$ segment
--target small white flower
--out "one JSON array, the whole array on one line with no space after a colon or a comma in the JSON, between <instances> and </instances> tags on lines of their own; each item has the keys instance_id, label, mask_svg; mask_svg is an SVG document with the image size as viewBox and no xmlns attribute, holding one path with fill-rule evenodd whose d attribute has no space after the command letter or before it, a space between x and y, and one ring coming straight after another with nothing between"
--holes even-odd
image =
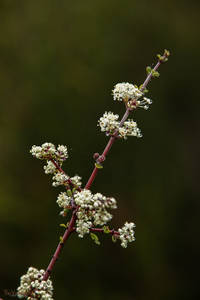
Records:
<instances>
[{"instance_id":1,"label":"small white flower","mask_svg":"<svg viewBox=\"0 0 200 300\"><path fill-rule=\"evenodd\" d=\"M68 184L67 181L69 178L69 176L63 173L59 172L55 174L52 179L53 181L52 185L55 187L56 187L60 185L66 185Z\"/></svg>"},{"instance_id":2,"label":"small white flower","mask_svg":"<svg viewBox=\"0 0 200 300\"><path fill-rule=\"evenodd\" d=\"M67 147L63 145L59 145L57 148L57 150L56 154L58 158L62 161L66 160L68 157L68 152Z\"/></svg>"},{"instance_id":3,"label":"small white flower","mask_svg":"<svg viewBox=\"0 0 200 300\"><path fill-rule=\"evenodd\" d=\"M135 86L133 84L127 83L117 83L112 91L114 100L120 101L124 101L126 102L129 100L137 99L141 97L142 96L142 92Z\"/></svg>"},{"instance_id":4,"label":"small white flower","mask_svg":"<svg viewBox=\"0 0 200 300\"><path fill-rule=\"evenodd\" d=\"M37 270L36 268L30 267L25 275L21 276L20 281L20 285L17 290L17 294L18 298L26 298L30 300L34 300L39 298L43 300L47 299L49 300L53 300L52 295L53 297L53 290L52 281L49 279L46 281L43 280L43 276L45 272L44 270Z\"/></svg>"},{"instance_id":5,"label":"small white flower","mask_svg":"<svg viewBox=\"0 0 200 300\"><path fill-rule=\"evenodd\" d=\"M76 229L77 233L79 233L78 237L79 236L81 238L83 238L84 235L89 233L89 228L93 227L92 226L92 222L90 221L85 221L81 219L79 220L77 220L76 223Z\"/></svg>"},{"instance_id":6,"label":"small white flower","mask_svg":"<svg viewBox=\"0 0 200 300\"><path fill-rule=\"evenodd\" d=\"M65 193L67 192L61 192L58 196L56 203L57 202L59 206L59 207L64 208L64 209L71 204L71 198Z\"/></svg>"},{"instance_id":7,"label":"small white flower","mask_svg":"<svg viewBox=\"0 0 200 300\"><path fill-rule=\"evenodd\" d=\"M106 132L106 135L111 135L116 134L118 137L126 139L129 136L143 137L142 136L140 129L137 127L137 123L130 119L124 122L124 123L121 127L119 121L117 121L119 117L118 115L115 115L111 112L105 112L105 114L100 119L98 122L98 126L100 126L102 132Z\"/></svg>"},{"instance_id":8,"label":"small white flower","mask_svg":"<svg viewBox=\"0 0 200 300\"><path fill-rule=\"evenodd\" d=\"M82 237L90 232L89 228L93 226L102 226L104 225L112 219L112 214L111 214L106 210L109 209L113 209L117 208L116 201L114 198L106 197L100 193L93 194L90 190L85 189L80 192L76 192L74 195L74 200L77 206L79 207L77 213L76 230L79 234L79 237Z\"/></svg>"},{"instance_id":9,"label":"small white flower","mask_svg":"<svg viewBox=\"0 0 200 300\"><path fill-rule=\"evenodd\" d=\"M119 238L121 241L121 246L125 248L127 247L128 242L136 241L135 240L133 227L134 229L135 225L132 221L131 223L126 222L123 227L118 229L119 234Z\"/></svg>"},{"instance_id":10,"label":"small white flower","mask_svg":"<svg viewBox=\"0 0 200 300\"><path fill-rule=\"evenodd\" d=\"M136 106L139 107L140 107L146 110L150 107L148 106L152 104L152 100L146 97L143 97L143 99L139 101L136 101Z\"/></svg>"},{"instance_id":11,"label":"small white flower","mask_svg":"<svg viewBox=\"0 0 200 300\"><path fill-rule=\"evenodd\" d=\"M42 159L43 155L42 154L42 148L39 146L33 145L30 151L30 153L34 156L39 159Z\"/></svg>"},{"instance_id":12,"label":"small white flower","mask_svg":"<svg viewBox=\"0 0 200 300\"><path fill-rule=\"evenodd\" d=\"M119 117L120 116L116 114L116 115L111 112L105 112L103 116L103 117L100 118L98 122L98 126L100 126L102 132L106 132L108 136L109 135L114 133L117 128L118 130L119 122L117 121Z\"/></svg>"},{"instance_id":13,"label":"small white flower","mask_svg":"<svg viewBox=\"0 0 200 300\"><path fill-rule=\"evenodd\" d=\"M132 120L129 120L125 121L122 127L119 127L119 136L125 139L128 137L126 136L135 136L139 138L143 136L142 135L140 130L137 126L137 123Z\"/></svg>"},{"instance_id":14,"label":"small white flower","mask_svg":"<svg viewBox=\"0 0 200 300\"><path fill-rule=\"evenodd\" d=\"M76 175L75 176L70 178L72 182L75 186L81 187L82 183L81 180L82 178L80 176Z\"/></svg>"},{"instance_id":15,"label":"small white flower","mask_svg":"<svg viewBox=\"0 0 200 300\"><path fill-rule=\"evenodd\" d=\"M44 166L45 174L54 174L56 172L56 168L52 162L51 161L47 161L47 165Z\"/></svg>"},{"instance_id":16,"label":"small white flower","mask_svg":"<svg viewBox=\"0 0 200 300\"><path fill-rule=\"evenodd\" d=\"M57 150L54 144L50 143L44 143L40 146L33 145L30 151L30 153L35 157L42 160L45 159L49 160L50 159L54 159L61 164L62 164L62 162L68 158L68 154L67 147L62 145L58 145Z\"/></svg>"}]
</instances>

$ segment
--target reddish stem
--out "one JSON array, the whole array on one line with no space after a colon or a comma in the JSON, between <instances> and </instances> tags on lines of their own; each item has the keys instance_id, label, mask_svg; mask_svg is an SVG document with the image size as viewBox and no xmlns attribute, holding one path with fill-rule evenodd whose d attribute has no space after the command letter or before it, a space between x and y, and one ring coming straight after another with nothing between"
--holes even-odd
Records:
<instances>
[{"instance_id":1,"label":"reddish stem","mask_svg":"<svg viewBox=\"0 0 200 300\"><path fill-rule=\"evenodd\" d=\"M47 280L51 273L55 263L58 259L60 253L66 241L69 238L70 234L74 231L73 227L74 229L76 218L76 210L74 210L72 214L72 216L69 225L64 234L62 238L62 239L61 243L60 241L53 256L49 264L43 277L43 280Z\"/></svg>"},{"instance_id":2,"label":"reddish stem","mask_svg":"<svg viewBox=\"0 0 200 300\"><path fill-rule=\"evenodd\" d=\"M90 231L93 232L99 232L104 233L104 229L100 228L90 228ZM119 232L114 230L115 229L111 230L110 230L109 234L114 235L119 235Z\"/></svg>"}]
</instances>

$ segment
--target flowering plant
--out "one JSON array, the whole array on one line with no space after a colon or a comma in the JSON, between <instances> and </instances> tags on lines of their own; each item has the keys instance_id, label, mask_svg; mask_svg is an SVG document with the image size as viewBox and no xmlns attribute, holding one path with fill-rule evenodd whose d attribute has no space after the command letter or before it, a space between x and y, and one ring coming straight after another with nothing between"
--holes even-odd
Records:
<instances>
[{"instance_id":1,"label":"flowering plant","mask_svg":"<svg viewBox=\"0 0 200 300\"><path fill-rule=\"evenodd\" d=\"M52 184L54 187L63 186L64 191L59 194L56 201L61 210L60 214L67 220L61 226L65 228L64 234L60 239L59 243L46 271L30 267L27 273L21 277L20 284L17 290L17 298L38 299L49 300L53 299L53 285L49 278L55 264L66 241L72 233L77 233L80 238L82 238L89 233L92 240L99 245L100 243L97 233L101 232L110 235L112 238L113 242L120 241L122 247L126 248L129 243L135 240L134 232L135 224L132 222L125 222L124 226L116 230L110 228L108 224L112 218L111 210L116 209L117 205L116 200L112 197L105 196L100 193L92 193L91 186L98 172L102 167L107 155L115 140L119 138L125 139L129 136L142 137L141 131L137 126L136 122L128 118L131 112L139 108L148 109L152 102L149 98L145 97L147 85L151 79L159 76L158 69L160 65L168 60L169 51L165 50L163 55L157 55L158 59L157 63L154 68L146 67L147 76L143 84L139 86L128 83L120 83L116 84L112 92L114 101L123 102L126 110L124 115L119 122L119 116L111 112L105 112L103 116L99 119L98 124L102 132L105 132L110 138L102 154L94 153L95 166L85 187L82 188L81 177L77 175L72 177L64 172L62 166L65 160L68 159L68 150L66 146L60 145L56 146L51 143L45 143L40 146L33 146L30 151L33 156L41 160L45 160L44 173L52 175Z\"/></svg>"}]
</instances>

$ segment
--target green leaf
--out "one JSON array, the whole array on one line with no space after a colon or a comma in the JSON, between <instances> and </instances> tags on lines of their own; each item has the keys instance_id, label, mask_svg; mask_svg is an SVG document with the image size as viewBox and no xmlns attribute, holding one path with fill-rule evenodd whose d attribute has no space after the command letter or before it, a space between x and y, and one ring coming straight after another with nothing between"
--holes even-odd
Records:
<instances>
[{"instance_id":1,"label":"green leaf","mask_svg":"<svg viewBox=\"0 0 200 300\"><path fill-rule=\"evenodd\" d=\"M117 239L115 235L112 235L112 240L114 243L118 240Z\"/></svg>"},{"instance_id":2,"label":"green leaf","mask_svg":"<svg viewBox=\"0 0 200 300\"><path fill-rule=\"evenodd\" d=\"M160 62L164 62L168 61L168 56L169 58L170 54L169 50L166 50L165 48L163 56L159 54L157 56Z\"/></svg>"},{"instance_id":3,"label":"green leaf","mask_svg":"<svg viewBox=\"0 0 200 300\"><path fill-rule=\"evenodd\" d=\"M144 94L145 92L145 94L149 92L149 90L145 88L143 91Z\"/></svg>"},{"instance_id":4,"label":"green leaf","mask_svg":"<svg viewBox=\"0 0 200 300\"><path fill-rule=\"evenodd\" d=\"M95 163L95 167L99 169L102 169L103 167L101 164L97 163Z\"/></svg>"},{"instance_id":5,"label":"green leaf","mask_svg":"<svg viewBox=\"0 0 200 300\"><path fill-rule=\"evenodd\" d=\"M166 49L164 51L164 55L167 57L171 56L170 55L170 51Z\"/></svg>"},{"instance_id":6,"label":"green leaf","mask_svg":"<svg viewBox=\"0 0 200 300\"><path fill-rule=\"evenodd\" d=\"M67 228L66 224L60 224L61 227Z\"/></svg>"},{"instance_id":7,"label":"green leaf","mask_svg":"<svg viewBox=\"0 0 200 300\"><path fill-rule=\"evenodd\" d=\"M108 226L103 226L104 233L109 234L110 232L110 230Z\"/></svg>"},{"instance_id":8,"label":"green leaf","mask_svg":"<svg viewBox=\"0 0 200 300\"><path fill-rule=\"evenodd\" d=\"M99 239L97 235L93 233L90 233L91 239L96 243L94 244L100 245L100 243Z\"/></svg>"},{"instance_id":9,"label":"green leaf","mask_svg":"<svg viewBox=\"0 0 200 300\"><path fill-rule=\"evenodd\" d=\"M152 70L152 77L158 78L160 75L158 71L156 71Z\"/></svg>"},{"instance_id":10,"label":"green leaf","mask_svg":"<svg viewBox=\"0 0 200 300\"><path fill-rule=\"evenodd\" d=\"M60 243L63 243L63 238L64 237L60 236Z\"/></svg>"},{"instance_id":11,"label":"green leaf","mask_svg":"<svg viewBox=\"0 0 200 300\"><path fill-rule=\"evenodd\" d=\"M72 190L73 195L76 190L76 188L75 186Z\"/></svg>"},{"instance_id":12,"label":"green leaf","mask_svg":"<svg viewBox=\"0 0 200 300\"><path fill-rule=\"evenodd\" d=\"M146 69L147 74L150 74L152 70L153 69L149 66L147 66Z\"/></svg>"},{"instance_id":13,"label":"green leaf","mask_svg":"<svg viewBox=\"0 0 200 300\"><path fill-rule=\"evenodd\" d=\"M67 194L70 198L72 196L72 192L69 188L67 191Z\"/></svg>"}]
</instances>

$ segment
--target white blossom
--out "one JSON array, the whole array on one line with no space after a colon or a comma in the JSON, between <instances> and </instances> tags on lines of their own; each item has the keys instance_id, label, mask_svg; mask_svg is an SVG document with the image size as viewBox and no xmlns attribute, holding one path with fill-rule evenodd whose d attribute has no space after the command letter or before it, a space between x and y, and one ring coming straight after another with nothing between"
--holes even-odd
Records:
<instances>
[{"instance_id":1,"label":"white blossom","mask_svg":"<svg viewBox=\"0 0 200 300\"><path fill-rule=\"evenodd\" d=\"M100 126L102 132L106 132L107 135L113 134L115 131L119 126L119 122L117 121L119 117L120 116L116 114L116 115L111 112L105 112L103 116L103 117L100 118L98 122L98 126Z\"/></svg>"},{"instance_id":2,"label":"white blossom","mask_svg":"<svg viewBox=\"0 0 200 300\"><path fill-rule=\"evenodd\" d=\"M129 136L143 137L142 136L140 129L137 127L137 123L130 119L124 122L124 123L121 127L119 121L117 121L119 117L118 115L115 115L111 112L105 112L98 122L98 126L100 126L102 132L106 132L106 135L109 135L116 134L116 136L126 139Z\"/></svg>"},{"instance_id":3,"label":"white blossom","mask_svg":"<svg viewBox=\"0 0 200 300\"><path fill-rule=\"evenodd\" d=\"M30 151L31 154L35 157L42 160L45 159L49 160L50 159L54 159L58 162L61 163L68 158L68 154L67 147L62 145L58 145L57 150L54 144L50 143L45 143L40 146L33 145Z\"/></svg>"},{"instance_id":4,"label":"white blossom","mask_svg":"<svg viewBox=\"0 0 200 300\"><path fill-rule=\"evenodd\" d=\"M65 160L68 158L68 151L66 146L62 145L58 145L57 149L57 153L56 153L59 158L60 159L64 161Z\"/></svg>"},{"instance_id":5,"label":"white blossom","mask_svg":"<svg viewBox=\"0 0 200 300\"><path fill-rule=\"evenodd\" d=\"M72 182L75 186L81 187L82 183L81 180L82 178L80 176L76 175L70 178Z\"/></svg>"},{"instance_id":6,"label":"white blossom","mask_svg":"<svg viewBox=\"0 0 200 300\"><path fill-rule=\"evenodd\" d=\"M36 268L30 267L29 266L28 272L20 278L20 285L17 290L17 294L18 298L25 298L29 300L41 299L42 300L53 300L52 295L53 297L53 289L52 282L50 279L46 280L42 280L45 273L45 271L41 269L42 270L37 270Z\"/></svg>"},{"instance_id":7,"label":"white blossom","mask_svg":"<svg viewBox=\"0 0 200 300\"><path fill-rule=\"evenodd\" d=\"M115 85L113 91L112 90L114 100L123 101L127 102L127 101L131 99L131 100L140 98L143 94L142 93L135 85L128 83L119 83Z\"/></svg>"},{"instance_id":8,"label":"white blossom","mask_svg":"<svg viewBox=\"0 0 200 300\"><path fill-rule=\"evenodd\" d=\"M71 204L71 197L70 197L65 193L67 192L61 192L58 196L57 201L56 201L59 206L60 207L65 209L65 208Z\"/></svg>"},{"instance_id":9,"label":"white blossom","mask_svg":"<svg viewBox=\"0 0 200 300\"><path fill-rule=\"evenodd\" d=\"M44 166L45 174L54 174L56 172L56 168L54 164L50 161L47 161L47 165Z\"/></svg>"},{"instance_id":10,"label":"white blossom","mask_svg":"<svg viewBox=\"0 0 200 300\"><path fill-rule=\"evenodd\" d=\"M69 178L69 176L64 173L58 172L52 177L53 183L51 184L55 187L59 186L60 185L66 185L68 184L67 181Z\"/></svg>"},{"instance_id":11,"label":"white blossom","mask_svg":"<svg viewBox=\"0 0 200 300\"><path fill-rule=\"evenodd\" d=\"M126 103L127 107L128 107L131 109L135 109L138 107L140 107L146 110L148 109L150 104L152 104L152 100L148 98L144 97L143 98L142 100L137 100L143 96L143 95L142 91L135 85L128 83L119 83L117 84L116 84L113 91L112 90L114 100L123 101Z\"/></svg>"},{"instance_id":12,"label":"white blossom","mask_svg":"<svg viewBox=\"0 0 200 300\"><path fill-rule=\"evenodd\" d=\"M142 137L141 130L137 127L137 123L132 120L127 120L127 122L126 120L121 128L120 126L118 130L119 132L119 137L121 137L125 139L128 137L126 136L135 136L139 138Z\"/></svg>"},{"instance_id":13,"label":"white blossom","mask_svg":"<svg viewBox=\"0 0 200 300\"><path fill-rule=\"evenodd\" d=\"M128 242L136 241L135 240L133 227L134 229L135 225L132 221L131 223L126 222L123 227L118 229L119 234L119 238L121 241L121 246L125 248L127 247Z\"/></svg>"},{"instance_id":14,"label":"white blossom","mask_svg":"<svg viewBox=\"0 0 200 300\"><path fill-rule=\"evenodd\" d=\"M152 100L146 97L142 97L144 98L142 100L138 100L137 103L137 107L140 107L146 110L150 107L148 106L152 104Z\"/></svg>"},{"instance_id":15,"label":"white blossom","mask_svg":"<svg viewBox=\"0 0 200 300\"><path fill-rule=\"evenodd\" d=\"M76 221L76 230L78 234L79 237L82 238L83 238L84 235L89 233L91 231L88 229L92 227L92 222L90 221L85 221L81 219L80 219Z\"/></svg>"},{"instance_id":16,"label":"white blossom","mask_svg":"<svg viewBox=\"0 0 200 300\"><path fill-rule=\"evenodd\" d=\"M90 190L85 189L80 192L76 192L74 195L74 199L75 203L78 207L77 216L76 226L76 230L79 234L80 238L81 237L85 236L83 235L89 233L89 229L93 226L102 226L104 225L112 219L112 214L109 213L107 209L115 209L117 208L116 201L114 198L105 197L100 193L93 194Z\"/></svg>"}]
</instances>

